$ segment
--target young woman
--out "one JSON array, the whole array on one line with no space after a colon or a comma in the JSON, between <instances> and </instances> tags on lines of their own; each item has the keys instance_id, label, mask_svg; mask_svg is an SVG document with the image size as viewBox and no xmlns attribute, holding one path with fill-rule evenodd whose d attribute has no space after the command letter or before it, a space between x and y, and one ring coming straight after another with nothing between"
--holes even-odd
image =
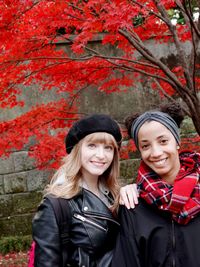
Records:
<instances>
[{"instance_id":1,"label":"young woman","mask_svg":"<svg viewBox=\"0 0 200 267\"><path fill-rule=\"evenodd\" d=\"M84 118L75 123L69 131L66 140L66 150L68 154L65 159L63 165L58 169L46 191L44 198L33 220L33 238L36 243L34 265L36 267L64 267L71 266L76 267L80 266L85 267L109 267L112 257L112 253L119 227L119 224L113 211L113 204L119 190L117 179L119 175L119 157L118 152L120 147L122 136L118 124L107 115L99 114L95 114ZM64 259L59 231L55 216L49 197L64 198L68 200L71 217L69 228L69 242Z\"/></svg>"},{"instance_id":2,"label":"young woman","mask_svg":"<svg viewBox=\"0 0 200 267\"><path fill-rule=\"evenodd\" d=\"M133 139L137 148L140 151L142 160L138 171L137 184L140 196L139 203L134 209L127 209L123 206L120 211L120 233L117 241L112 264L113 267L187 267L185 266L195 267L200 266L200 252L199 248L200 240L200 184L199 180L200 170L200 154L193 152L186 151L179 154L180 144L179 127L183 118L180 107L175 105L172 107L164 107L165 112L155 111L144 112L144 114L130 117L126 120L126 125L130 135Z\"/></svg>"}]
</instances>

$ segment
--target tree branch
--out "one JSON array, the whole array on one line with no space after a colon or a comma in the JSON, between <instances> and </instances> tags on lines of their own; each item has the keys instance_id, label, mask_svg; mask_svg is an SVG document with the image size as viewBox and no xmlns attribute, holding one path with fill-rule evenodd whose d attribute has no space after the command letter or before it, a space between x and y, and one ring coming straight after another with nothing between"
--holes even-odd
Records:
<instances>
[{"instance_id":1,"label":"tree branch","mask_svg":"<svg viewBox=\"0 0 200 267\"><path fill-rule=\"evenodd\" d=\"M138 43L134 41L134 39L130 36L128 31L121 29L118 31L135 47L144 57L145 58L154 64L160 67L161 70L173 81L176 86L178 93L181 90L182 90L187 94L189 93L187 89L188 88L183 87L179 80L177 78L175 74L171 72L171 70L164 64L152 54L143 44L138 44ZM180 88L180 90L179 89L177 88Z\"/></svg>"},{"instance_id":2,"label":"tree branch","mask_svg":"<svg viewBox=\"0 0 200 267\"><path fill-rule=\"evenodd\" d=\"M165 19L167 21L167 25L169 29L173 36L176 47L179 57L179 59L183 68L184 72L184 75L188 86L188 90L194 91L194 86L192 78L191 80L189 65L188 67L187 61L184 50L183 51L182 45L177 34L176 30L176 26L173 25L164 7L159 0L154 0L154 2L161 14Z\"/></svg>"}]
</instances>

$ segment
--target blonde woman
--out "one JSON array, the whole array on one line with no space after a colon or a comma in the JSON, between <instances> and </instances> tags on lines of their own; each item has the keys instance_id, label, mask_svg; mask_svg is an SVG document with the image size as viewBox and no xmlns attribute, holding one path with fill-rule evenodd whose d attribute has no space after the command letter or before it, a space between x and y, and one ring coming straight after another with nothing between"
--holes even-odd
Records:
<instances>
[{"instance_id":1,"label":"blonde woman","mask_svg":"<svg viewBox=\"0 0 200 267\"><path fill-rule=\"evenodd\" d=\"M95 114L84 118L75 123L69 131L66 140L66 150L68 154L64 160L64 162L52 179L51 183L46 188L44 198L33 220L33 238L36 244L35 252L34 267L60 267L64 266L101 267L109 267L112 259L112 253L119 227L113 208L114 200L117 197L119 190L117 179L119 175L119 152L122 136L118 124L108 116L103 114ZM60 239L58 227L53 209L48 197L63 198L71 201L69 206L71 217L69 228L69 244L63 250Z\"/></svg>"}]
</instances>

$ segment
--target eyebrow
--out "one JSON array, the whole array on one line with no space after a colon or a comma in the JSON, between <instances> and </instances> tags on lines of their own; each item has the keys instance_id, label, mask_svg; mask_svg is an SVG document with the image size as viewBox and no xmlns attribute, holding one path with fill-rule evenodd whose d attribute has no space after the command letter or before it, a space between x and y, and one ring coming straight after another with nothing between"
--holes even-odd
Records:
<instances>
[{"instance_id":1,"label":"eyebrow","mask_svg":"<svg viewBox=\"0 0 200 267\"><path fill-rule=\"evenodd\" d=\"M157 139L165 138L168 137L166 134L165 135L161 135L156 138ZM139 142L149 142L149 140L148 139L144 139Z\"/></svg>"}]
</instances>

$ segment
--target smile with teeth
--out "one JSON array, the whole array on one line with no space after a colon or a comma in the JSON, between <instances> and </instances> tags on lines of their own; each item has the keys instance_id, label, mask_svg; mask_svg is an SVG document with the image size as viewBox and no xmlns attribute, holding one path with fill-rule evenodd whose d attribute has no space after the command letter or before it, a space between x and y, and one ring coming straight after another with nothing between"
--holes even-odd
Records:
<instances>
[{"instance_id":1,"label":"smile with teeth","mask_svg":"<svg viewBox=\"0 0 200 267\"><path fill-rule=\"evenodd\" d=\"M165 163L167 159L166 157L165 159L163 159L156 161L152 161L152 163L156 166L163 166Z\"/></svg>"},{"instance_id":2,"label":"smile with teeth","mask_svg":"<svg viewBox=\"0 0 200 267\"><path fill-rule=\"evenodd\" d=\"M93 165L101 167L105 165L105 163L103 162L91 161L91 162Z\"/></svg>"}]
</instances>

